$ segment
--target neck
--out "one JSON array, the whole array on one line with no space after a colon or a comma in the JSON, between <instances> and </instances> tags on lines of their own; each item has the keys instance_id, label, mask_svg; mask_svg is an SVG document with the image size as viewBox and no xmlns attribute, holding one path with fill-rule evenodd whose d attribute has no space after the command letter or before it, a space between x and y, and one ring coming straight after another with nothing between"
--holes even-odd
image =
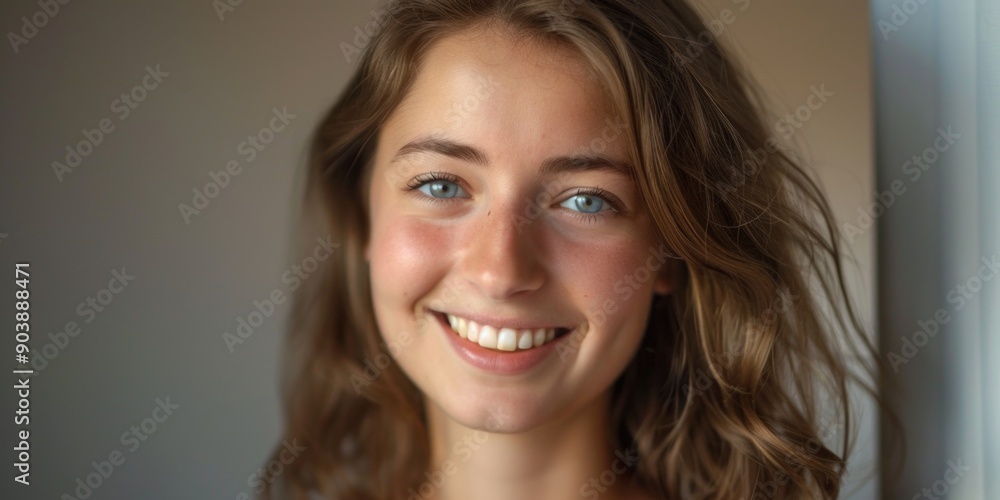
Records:
<instances>
[{"instance_id":1,"label":"neck","mask_svg":"<svg viewBox=\"0 0 1000 500\"><path fill-rule=\"evenodd\" d=\"M628 450L614 450L610 430L610 389L576 413L522 433L497 433L471 429L456 422L435 405L427 404L431 451L431 466L421 487L410 492L410 500L451 500L475 498L484 500L517 499L561 499L600 498L604 500L616 500L627 498L633 464L628 459Z\"/></svg>"}]
</instances>

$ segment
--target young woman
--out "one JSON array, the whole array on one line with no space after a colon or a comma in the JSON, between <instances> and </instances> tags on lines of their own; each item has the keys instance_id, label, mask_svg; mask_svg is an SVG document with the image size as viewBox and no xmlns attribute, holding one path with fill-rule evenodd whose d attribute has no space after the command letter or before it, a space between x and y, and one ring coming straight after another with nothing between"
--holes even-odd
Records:
<instances>
[{"instance_id":1,"label":"young woman","mask_svg":"<svg viewBox=\"0 0 1000 500\"><path fill-rule=\"evenodd\" d=\"M346 90L316 130L307 182L305 235L328 234L343 245L321 274L299 288L289 342L285 437L306 447L267 492L270 497L351 499L836 498L851 443L847 358L873 360L873 352L846 297L837 232L822 191L771 136L749 84L689 5L677 0L399 0L392 3Z\"/></svg>"}]
</instances>

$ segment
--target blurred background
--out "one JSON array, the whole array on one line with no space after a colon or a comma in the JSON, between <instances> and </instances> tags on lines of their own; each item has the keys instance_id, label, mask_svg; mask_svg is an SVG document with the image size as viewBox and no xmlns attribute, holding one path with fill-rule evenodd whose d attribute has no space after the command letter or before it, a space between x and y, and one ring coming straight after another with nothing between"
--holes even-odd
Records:
<instances>
[{"instance_id":1,"label":"blurred background","mask_svg":"<svg viewBox=\"0 0 1000 500\"><path fill-rule=\"evenodd\" d=\"M15 262L29 262L31 302L30 488L4 477L1 498L236 499L251 497L281 430L277 378L288 301L270 301L309 276L292 255L307 136L356 68L366 27L377 21L383 3L368 1L247 2L240 0L132 1L6 0L0 7L7 46L0 49L0 152L0 260L13 306ZM1000 487L1000 280L994 280L1000 248L1000 145L1000 0L701 0L697 6L722 41L733 49L772 102L774 133L796 145L827 188L853 258L848 269L852 293L899 383L884 392L907 426L905 461L894 467L877 410L858 393L858 448L851 460L843 498L993 498ZM2 445L15 463L17 389L7 389L2 399ZM14 350L14 321L7 319L6 353Z\"/></svg>"}]
</instances>

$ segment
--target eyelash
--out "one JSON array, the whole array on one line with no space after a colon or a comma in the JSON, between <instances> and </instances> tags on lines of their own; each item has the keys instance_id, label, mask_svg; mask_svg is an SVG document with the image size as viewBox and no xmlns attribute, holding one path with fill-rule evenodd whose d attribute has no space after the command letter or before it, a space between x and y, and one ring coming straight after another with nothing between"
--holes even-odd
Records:
<instances>
[{"instance_id":1,"label":"eyelash","mask_svg":"<svg viewBox=\"0 0 1000 500\"><path fill-rule=\"evenodd\" d=\"M406 187L406 192L413 192L422 198L433 203L451 203L455 198L436 198L431 196L427 196L419 192L419 188L428 183L438 181L446 181L458 185L459 181L458 177L452 174L441 172L432 172L423 174L417 176L408 183Z\"/></svg>"},{"instance_id":2,"label":"eyelash","mask_svg":"<svg viewBox=\"0 0 1000 500\"><path fill-rule=\"evenodd\" d=\"M589 223L596 223L605 218L619 215L623 213L623 208L615 197L603 189L595 187L589 188L578 188L567 200L577 196L593 196L599 198L608 204L609 208L596 213L591 213L581 212L574 210L570 210L574 217Z\"/></svg>"},{"instance_id":3,"label":"eyelash","mask_svg":"<svg viewBox=\"0 0 1000 500\"><path fill-rule=\"evenodd\" d=\"M588 213L570 210L574 217L588 223L596 223L605 218L622 214L624 210L617 198L601 188L594 187L592 188L578 188L574 194L567 199L582 195L598 197L608 204L610 209L595 213ZM405 191L417 193L424 199L434 203L451 203L455 198L437 198L420 193L419 189L426 184L437 181L444 181L459 184L458 176L444 172L430 172L416 176L407 185Z\"/></svg>"}]
</instances>

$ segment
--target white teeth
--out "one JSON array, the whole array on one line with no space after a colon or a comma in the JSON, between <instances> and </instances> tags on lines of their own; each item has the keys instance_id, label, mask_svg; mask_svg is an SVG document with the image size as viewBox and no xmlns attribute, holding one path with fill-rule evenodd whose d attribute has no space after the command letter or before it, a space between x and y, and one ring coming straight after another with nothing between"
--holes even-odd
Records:
<instances>
[{"instance_id":1,"label":"white teeth","mask_svg":"<svg viewBox=\"0 0 1000 500\"><path fill-rule=\"evenodd\" d=\"M546 330L544 329L538 329L534 331L533 338L533 346L537 347L543 345L547 341Z\"/></svg>"},{"instance_id":2,"label":"white teeth","mask_svg":"<svg viewBox=\"0 0 1000 500\"><path fill-rule=\"evenodd\" d=\"M527 349L533 347L533 335L532 331L528 330L523 330L518 334L519 336L517 347L519 349Z\"/></svg>"},{"instance_id":3,"label":"white teeth","mask_svg":"<svg viewBox=\"0 0 1000 500\"><path fill-rule=\"evenodd\" d=\"M446 314L450 328L462 338L478 344L483 347L505 351L513 351L529 349L533 347L538 347L555 338L555 329L537 329L533 330L527 329L519 330L506 327L496 327L489 325L481 325L473 321L450 314Z\"/></svg>"},{"instance_id":4,"label":"white teeth","mask_svg":"<svg viewBox=\"0 0 1000 500\"><path fill-rule=\"evenodd\" d=\"M497 348L500 350L509 351L513 351L517 349L517 333L515 330L508 328L502 328L498 334Z\"/></svg>"},{"instance_id":5,"label":"white teeth","mask_svg":"<svg viewBox=\"0 0 1000 500\"><path fill-rule=\"evenodd\" d=\"M489 325L482 325L479 332L479 342L478 340L479 346L496 349L497 347L497 332L495 328Z\"/></svg>"},{"instance_id":6,"label":"white teeth","mask_svg":"<svg viewBox=\"0 0 1000 500\"><path fill-rule=\"evenodd\" d=\"M468 322L467 329L467 337L471 342L478 343L479 341L479 332L480 328L479 325L473 322ZM462 320L462 325L466 327L466 320Z\"/></svg>"}]
</instances>

